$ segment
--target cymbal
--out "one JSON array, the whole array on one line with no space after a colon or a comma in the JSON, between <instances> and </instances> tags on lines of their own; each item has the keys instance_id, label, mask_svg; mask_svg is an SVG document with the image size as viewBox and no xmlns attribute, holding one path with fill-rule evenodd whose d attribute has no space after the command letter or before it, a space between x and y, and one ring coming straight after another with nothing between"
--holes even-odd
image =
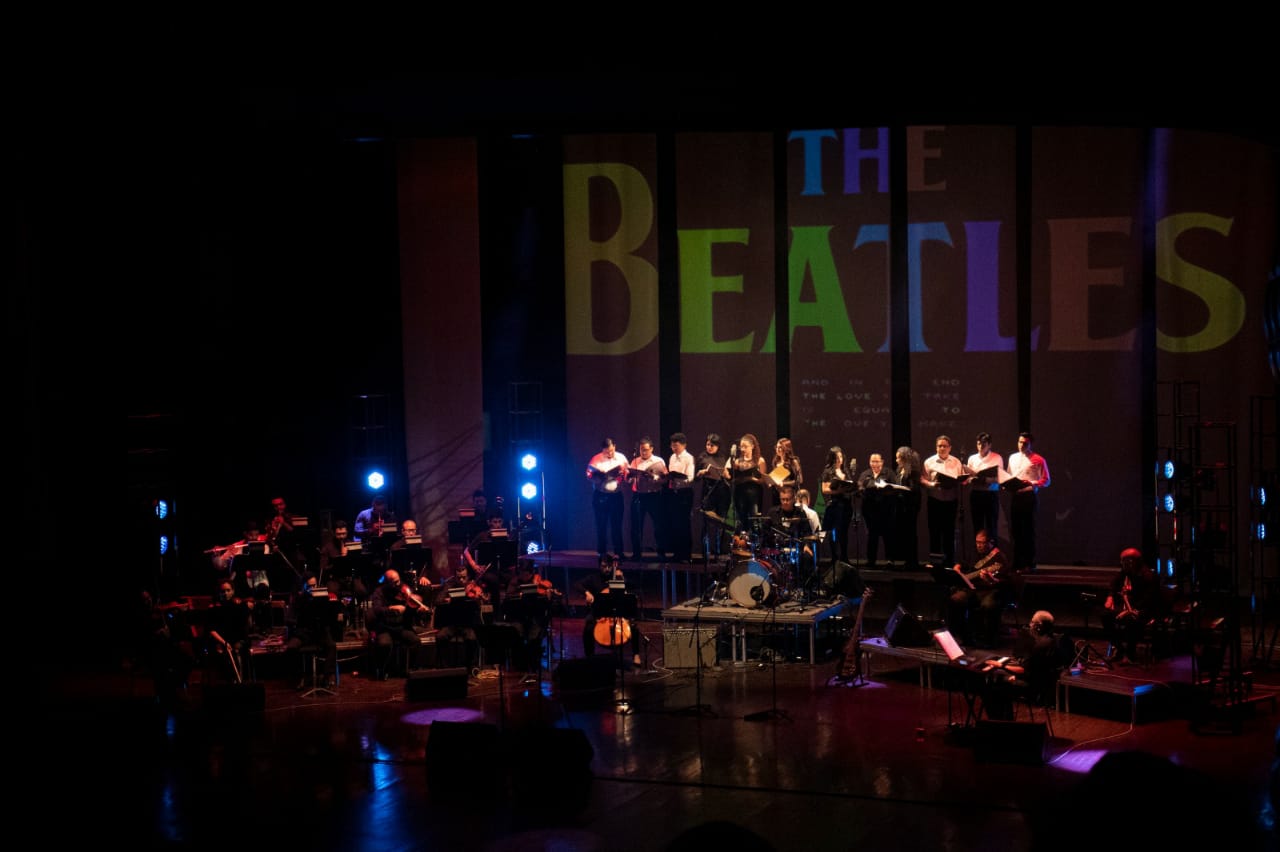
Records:
<instances>
[{"instance_id":1,"label":"cymbal","mask_svg":"<svg viewBox=\"0 0 1280 852\"><path fill-rule=\"evenodd\" d=\"M702 510L702 514L708 519L724 525L726 520L711 510Z\"/></svg>"},{"instance_id":2,"label":"cymbal","mask_svg":"<svg viewBox=\"0 0 1280 852\"><path fill-rule=\"evenodd\" d=\"M821 541L825 539L825 532L822 532L806 536L801 538L802 541L813 542Z\"/></svg>"}]
</instances>

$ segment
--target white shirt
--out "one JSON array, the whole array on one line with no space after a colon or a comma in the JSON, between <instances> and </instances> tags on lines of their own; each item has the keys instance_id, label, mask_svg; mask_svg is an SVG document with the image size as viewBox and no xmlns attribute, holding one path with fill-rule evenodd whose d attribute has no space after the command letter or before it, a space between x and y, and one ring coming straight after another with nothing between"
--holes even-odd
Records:
<instances>
[{"instance_id":1,"label":"white shirt","mask_svg":"<svg viewBox=\"0 0 1280 852\"><path fill-rule=\"evenodd\" d=\"M649 475L645 477L632 476L632 487L634 491L641 493L649 493L656 490L652 483L652 475L660 475L668 472L665 463L659 456L652 455L647 459L639 457L632 460L629 467L632 472L636 471ZM641 480L648 479L647 483Z\"/></svg>"},{"instance_id":2,"label":"white shirt","mask_svg":"<svg viewBox=\"0 0 1280 852\"><path fill-rule=\"evenodd\" d=\"M1045 459L1033 451L1029 453L1016 452L1010 456L1008 467L1009 474L1034 486L1037 491L1041 488L1047 487L1050 483L1050 475Z\"/></svg>"},{"instance_id":3,"label":"white shirt","mask_svg":"<svg viewBox=\"0 0 1280 852\"><path fill-rule=\"evenodd\" d=\"M1001 455L990 450L986 455L972 454L967 461L967 467L975 473L992 467L1003 468L1003 459ZM985 489L978 485L978 480L975 480L974 488L978 490L984 490L999 491L1000 487L997 477L988 481Z\"/></svg>"},{"instance_id":4,"label":"white shirt","mask_svg":"<svg viewBox=\"0 0 1280 852\"><path fill-rule=\"evenodd\" d=\"M687 482L692 482L696 471L695 461L692 455L686 450L678 453L673 453L670 457L668 468L673 477L681 475L685 478Z\"/></svg>"},{"instance_id":5,"label":"white shirt","mask_svg":"<svg viewBox=\"0 0 1280 852\"><path fill-rule=\"evenodd\" d=\"M805 504L801 503L800 507L803 511L808 519L812 534L817 534L821 529L820 519L816 511Z\"/></svg>"},{"instance_id":6,"label":"white shirt","mask_svg":"<svg viewBox=\"0 0 1280 852\"><path fill-rule=\"evenodd\" d=\"M963 465L956 456L949 455L944 461L936 454L927 458L923 464L923 469L928 482L937 482L936 473L942 473L957 479L963 475ZM928 489L927 494L933 499L944 501L953 501L957 499L959 489L955 486L940 485Z\"/></svg>"},{"instance_id":7,"label":"white shirt","mask_svg":"<svg viewBox=\"0 0 1280 852\"><path fill-rule=\"evenodd\" d=\"M605 472L621 467L625 470L628 464L626 458L615 450L612 458L605 458L603 451L593 456L588 465L587 475L590 476L592 468ZM619 488L619 480L615 476L607 479L592 478L593 488L598 491L609 493L617 492Z\"/></svg>"}]
</instances>

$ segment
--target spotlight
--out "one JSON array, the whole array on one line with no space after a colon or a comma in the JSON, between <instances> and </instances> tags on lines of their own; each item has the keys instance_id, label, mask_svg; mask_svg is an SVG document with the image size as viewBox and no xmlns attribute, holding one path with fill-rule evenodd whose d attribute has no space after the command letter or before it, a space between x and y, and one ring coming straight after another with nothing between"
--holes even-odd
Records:
<instances>
[{"instance_id":1,"label":"spotlight","mask_svg":"<svg viewBox=\"0 0 1280 852\"><path fill-rule=\"evenodd\" d=\"M159 552L161 556L166 555L169 549L169 539L167 535L161 535L159 539Z\"/></svg>"},{"instance_id":2,"label":"spotlight","mask_svg":"<svg viewBox=\"0 0 1280 852\"><path fill-rule=\"evenodd\" d=\"M375 470L370 472L366 477L366 481L369 488L376 491L382 489L386 483L386 479L383 473Z\"/></svg>"},{"instance_id":3,"label":"spotlight","mask_svg":"<svg viewBox=\"0 0 1280 852\"><path fill-rule=\"evenodd\" d=\"M1254 489L1253 498L1259 507L1265 507L1267 504L1267 491L1265 486L1258 486Z\"/></svg>"},{"instance_id":4,"label":"spotlight","mask_svg":"<svg viewBox=\"0 0 1280 852\"><path fill-rule=\"evenodd\" d=\"M1167 513L1172 513L1175 508L1175 500L1173 494L1166 494L1161 499L1161 508Z\"/></svg>"},{"instance_id":5,"label":"spotlight","mask_svg":"<svg viewBox=\"0 0 1280 852\"><path fill-rule=\"evenodd\" d=\"M532 500L536 498L538 493L538 488L533 482L526 482L520 489L521 497L525 500Z\"/></svg>"},{"instance_id":6,"label":"spotlight","mask_svg":"<svg viewBox=\"0 0 1280 852\"><path fill-rule=\"evenodd\" d=\"M168 517L169 509L168 501L163 499L158 499L155 503L155 514L158 519L163 520Z\"/></svg>"},{"instance_id":7,"label":"spotlight","mask_svg":"<svg viewBox=\"0 0 1280 852\"><path fill-rule=\"evenodd\" d=\"M1255 532L1257 541L1265 541L1267 536L1267 529L1265 523L1258 523Z\"/></svg>"},{"instance_id":8,"label":"spotlight","mask_svg":"<svg viewBox=\"0 0 1280 852\"><path fill-rule=\"evenodd\" d=\"M538 541L529 541L526 547L526 553L531 555L541 552L541 546Z\"/></svg>"},{"instance_id":9,"label":"spotlight","mask_svg":"<svg viewBox=\"0 0 1280 852\"><path fill-rule=\"evenodd\" d=\"M1173 480L1176 471L1174 462L1171 460L1165 460L1161 467L1161 473L1165 480Z\"/></svg>"},{"instance_id":10,"label":"spotlight","mask_svg":"<svg viewBox=\"0 0 1280 852\"><path fill-rule=\"evenodd\" d=\"M532 471L538 466L538 458L532 453L527 453L521 457L520 463L523 469L527 471Z\"/></svg>"}]
</instances>

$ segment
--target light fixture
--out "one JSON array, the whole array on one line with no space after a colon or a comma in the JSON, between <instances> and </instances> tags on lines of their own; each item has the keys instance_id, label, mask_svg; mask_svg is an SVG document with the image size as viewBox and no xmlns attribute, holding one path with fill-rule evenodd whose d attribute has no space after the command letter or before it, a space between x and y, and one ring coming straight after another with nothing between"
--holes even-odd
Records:
<instances>
[{"instance_id":1,"label":"light fixture","mask_svg":"<svg viewBox=\"0 0 1280 852\"><path fill-rule=\"evenodd\" d=\"M375 470L368 473L366 477L366 481L369 488L375 491L381 490L386 485L386 478L382 472Z\"/></svg>"}]
</instances>

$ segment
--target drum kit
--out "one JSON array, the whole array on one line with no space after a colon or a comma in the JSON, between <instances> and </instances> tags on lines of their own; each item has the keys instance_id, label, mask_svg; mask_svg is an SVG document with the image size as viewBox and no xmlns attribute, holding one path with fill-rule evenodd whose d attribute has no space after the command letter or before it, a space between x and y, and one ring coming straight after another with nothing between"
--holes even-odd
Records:
<instances>
[{"instance_id":1,"label":"drum kit","mask_svg":"<svg viewBox=\"0 0 1280 852\"><path fill-rule=\"evenodd\" d=\"M748 528L733 535L730 551L731 559L713 583L712 600L725 598L743 608L773 608L783 602L796 601L807 604L813 593L809 583L803 581L800 560L803 549L807 546L814 550L824 538L825 532L797 538L777 530L762 529L761 516L755 516ZM714 522L722 519L708 517Z\"/></svg>"}]
</instances>

